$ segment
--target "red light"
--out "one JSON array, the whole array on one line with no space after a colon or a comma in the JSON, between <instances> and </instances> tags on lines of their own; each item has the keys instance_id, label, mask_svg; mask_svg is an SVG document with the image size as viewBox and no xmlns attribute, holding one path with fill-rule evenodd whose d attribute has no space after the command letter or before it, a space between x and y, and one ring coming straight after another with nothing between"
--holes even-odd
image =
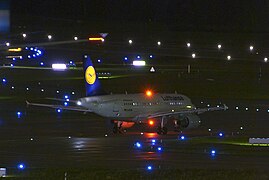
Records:
<instances>
[{"instance_id":1,"label":"red light","mask_svg":"<svg viewBox=\"0 0 269 180\"><path fill-rule=\"evenodd\" d=\"M148 90L147 89L146 94L149 98L150 97L153 95L152 91Z\"/></svg>"},{"instance_id":2,"label":"red light","mask_svg":"<svg viewBox=\"0 0 269 180\"><path fill-rule=\"evenodd\" d=\"M152 126L154 125L154 121L153 120L149 120L148 123L151 127Z\"/></svg>"}]
</instances>

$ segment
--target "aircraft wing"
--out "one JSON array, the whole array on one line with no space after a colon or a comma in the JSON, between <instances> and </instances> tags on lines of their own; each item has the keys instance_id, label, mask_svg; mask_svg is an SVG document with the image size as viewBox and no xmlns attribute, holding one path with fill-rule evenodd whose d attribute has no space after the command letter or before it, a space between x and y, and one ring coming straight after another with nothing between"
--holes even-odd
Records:
<instances>
[{"instance_id":1,"label":"aircraft wing","mask_svg":"<svg viewBox=\"0 0 269 180\"><path fill-rule=\"evenodd\" d=\"M26 102L27 106L33 106L46 107L56 109L70 110L75 111L88 112L92 112L92 111L86 108L78 106L69 106L57 105L47 104L35 103L31 103L27 101Z\"/></svg>"},{"instance_id":2,"label":"aircraft wing","mask_svg":"<svg viewBox=\"0 0 269 180\"><path fill-rule=\"evenodd\" d=\"M148 116L147 117L148 119L153 118L161 117L166 116L170 116L180 114L194 114L192 113L200 114L206 112L212 111L227 110L228 108L225 104L222 106L212 107L208 108L204 108L190 109L185 109L180 111L168 112L155 113Z\"/></svg>"}]
</instances>

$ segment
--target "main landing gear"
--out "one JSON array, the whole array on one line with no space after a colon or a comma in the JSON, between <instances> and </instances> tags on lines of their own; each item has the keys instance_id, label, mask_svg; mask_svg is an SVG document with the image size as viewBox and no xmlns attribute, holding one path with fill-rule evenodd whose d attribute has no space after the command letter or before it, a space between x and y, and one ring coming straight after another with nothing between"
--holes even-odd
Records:
<instances>
[{"instance_id":1,"label":"main landing gear","mask_svg":"<svg viewBox=\"0 0 269 180\"><path fill-rule=\"evenodd\" d=\"M123 122L121 121L114 121L116 122L112 122L114 123L113 132L115 134L119 133L122 134L123 133L123 129L122 126Z\"/></svg>"},{"instance_id":2,"label":"main landing gear","mask_svg":"<svg viewBox=\"0 0 269 180\"><path fill-rule=\"evenodd\" d=\"M160 126L157 128L157 134L162 135L160 134L166 135L168 131L167 127L165 127L165 126L167 122L167 120L164 115L161 120Z\"/></svg>"}]
</instances>

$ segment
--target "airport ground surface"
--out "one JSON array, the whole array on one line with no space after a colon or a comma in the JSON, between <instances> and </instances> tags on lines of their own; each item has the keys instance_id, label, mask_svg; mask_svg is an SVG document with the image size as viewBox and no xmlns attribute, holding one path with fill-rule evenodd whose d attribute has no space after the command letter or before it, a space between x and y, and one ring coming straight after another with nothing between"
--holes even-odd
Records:
<instances>
[{"instance_id":1,"label":"airport ground surface","mask_svg":"<svg viewBox=\"0 0 269 180\"><path fill-rule=\"evenodd\" d=\"M228 172L232 178L237 179L248 177L252 179L258 178L263 179L268 179L269 155L268 146L251 146L247 143L249 137L268 137L269 121L267 90L266 76L260 81L255 73L241 72L240 76L249 76L249 78L240 78L240 84L235 75L227 76L221 72L217 73L210 71L186 74L176 70L153 74L137 71L130 71L128 76L102 80L103 85L107 89L117 93L132 92L142 92L149 87L159 92L173 92L174 90L187 95L193 99L193 103L198 107L205 107L208 103L212 106L223 102L229 106L229 110L225 112L212 112L201 115L202 124L200 128L182 133L186 138L185 142L180 139L181 134L172 131L166 136L159 136L154 133L147 133L155 130L138 125L128 130L126 134L114 135L110 132L111 125L102 118L95 115L64 111L61 115L50 109L42 109L33 107L27 108L25 104L25 100L36 102L42 101L46 97L53 97L62 98L67 92L72 100L84 95L81 71L63 72L54 72L47 70L36 70L0 69L1 77L7 78L7 83L1 85L0 118L0 147L1 167L6 167L16 174L16 165L22 161L30 172L39 169L60 169L59 173L66 170L83 169L110 169L104 172L119 171L124 174L128 171L136 171L131 173L145 172L148 165L152 165L153 171L168 172L183 178L182 172L188 177L206 177L203 173L209 174L214 171L213 177L225 177L222 173ZM226 136L217 139L218 132L223 132ZM104 69L117 75L118 71L113 72L113 68ZM141 148L134 147L136 142L141 143ZM213 157L210 153L213 149L217 151ZM156 140L155 146L151 144L152 138ZM17 111L21 112L20 118L17 117ZM139 174L138 178L149 176ZM56 90L60 90L60 94L56 94ZM158 152L159 145L163 149ZM14 86L14 91L10 88ZM29 92L25 89L29 87ZM71 95L72 90L75 94ZM209 127L212 131L208 132Z\"/></svg>"}]
</instances>

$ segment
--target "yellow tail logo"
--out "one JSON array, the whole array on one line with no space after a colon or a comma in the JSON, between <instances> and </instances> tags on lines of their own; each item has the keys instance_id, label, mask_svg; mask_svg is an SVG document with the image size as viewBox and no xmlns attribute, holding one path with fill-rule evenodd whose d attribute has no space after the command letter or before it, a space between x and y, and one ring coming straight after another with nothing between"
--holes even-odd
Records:
<instances>
[{"instance_id":1,"label":"yellow tail logo","mask_svg":"<svg viewBox=\"0 0 269 180\"><path fill-rule=\"evenodd\" d=\"M96 74L95 70L93 66L90 66L86 69L85 74L85 78L87 83L91 85L95 83L96 79Z\"/></svg>"}]
</instances>

